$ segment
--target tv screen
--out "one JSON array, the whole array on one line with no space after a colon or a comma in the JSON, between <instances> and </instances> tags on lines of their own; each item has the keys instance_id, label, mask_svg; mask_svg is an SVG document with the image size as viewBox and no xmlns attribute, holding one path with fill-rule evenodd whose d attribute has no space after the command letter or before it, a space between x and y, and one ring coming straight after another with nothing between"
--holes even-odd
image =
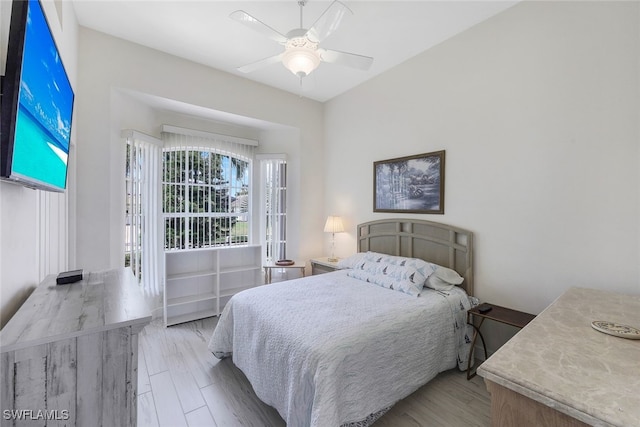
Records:
<instances>
[{"instance_id":1,"label":"tv screen","mask_svg":"<svg viewBox=\"0 0 640 427\"><path fill-rule=\"evenodd\" d=\"M66 186L74 93L43 10L38 0L13 1L2 99L0 177L31 187L51 191L64 191Z\"/></svg>"}]
</instances>

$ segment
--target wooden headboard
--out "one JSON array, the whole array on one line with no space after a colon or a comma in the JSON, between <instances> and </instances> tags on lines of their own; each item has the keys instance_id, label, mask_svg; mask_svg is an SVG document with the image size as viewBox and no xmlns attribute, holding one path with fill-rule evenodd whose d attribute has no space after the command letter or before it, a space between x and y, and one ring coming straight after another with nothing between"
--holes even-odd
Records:
<instances>
[{"instance_id":1,"label":"wooden headboard","mask_svg":"<svg viewBox=\"0 0 640 427\"><path fill-rule=\"evenodd\" d=\"M357 226L358 252L373 251L393 255L419 258L457 271L465 280L460 286L464 288L469 295L473 295L473 232L444 224L424 220L404 219L383 219L364 223Z\"/></svg>"}]
</instances>

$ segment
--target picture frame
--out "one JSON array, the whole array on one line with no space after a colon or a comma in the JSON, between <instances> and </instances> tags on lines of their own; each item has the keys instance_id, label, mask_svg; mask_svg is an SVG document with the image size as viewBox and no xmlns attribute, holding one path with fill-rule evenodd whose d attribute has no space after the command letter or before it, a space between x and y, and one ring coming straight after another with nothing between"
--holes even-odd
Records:
<instances>
[{"instance_id":1,"label":"picture frame","mask_svg":"<svg viewBox=\"0 0 640 427\"><path fill-rule=\"evenodd\" d=\"M445 150L433 152L391 159L374 162L373 167L374 192L373 199L373 212L403 213L444 214Z\"/></svg>"}]
</instances>

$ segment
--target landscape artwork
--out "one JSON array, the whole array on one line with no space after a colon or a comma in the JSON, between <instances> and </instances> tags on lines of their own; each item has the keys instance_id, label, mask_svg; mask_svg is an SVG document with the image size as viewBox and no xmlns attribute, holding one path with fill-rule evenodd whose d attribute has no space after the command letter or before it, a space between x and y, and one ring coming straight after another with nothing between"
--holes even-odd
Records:
<instances>
[{"instance_id":1,"label":"landscape artwork","mask_svg":"<svg viewBox=\"0 0 640 427\"><path fill-rule=\"evenodd\" d=\"M444 180L445 150L440 151L374 162L374 212L415 213L444 214Z\"/></svg>"}]
</instances>

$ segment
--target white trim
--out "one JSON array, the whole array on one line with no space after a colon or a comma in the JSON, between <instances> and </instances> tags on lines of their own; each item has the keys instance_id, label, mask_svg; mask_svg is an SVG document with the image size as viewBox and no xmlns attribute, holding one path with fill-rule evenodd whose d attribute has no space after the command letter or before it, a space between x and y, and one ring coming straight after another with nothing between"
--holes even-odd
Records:
<instances>
[{"instance_id":1,"label":"white trim","mask_svg":"<svg viewBox=\"0 0 640 427\"><path fill-rule=\"evenodd\" d=\"M258 146L259 142L255 140L244 138L202 131L190 129L169 125L164 124L162 127L162 132L167 132L171 133L204 138L213 139L223 140L223 141L241 144L253 146Z\"/></svg>"},{"instance_id":2,"label":"white trim","mask_svg":"<svg viewBox=\"0 0 640 427\"><path fill-rule=\"evenodd\" d=\"M121 137L127 139L127 138L144 142L156 145L163 148L163 141L160 139L144 133L135 130L129 129L125 129L121 131Z\"/></svg>"}]
</instances>

